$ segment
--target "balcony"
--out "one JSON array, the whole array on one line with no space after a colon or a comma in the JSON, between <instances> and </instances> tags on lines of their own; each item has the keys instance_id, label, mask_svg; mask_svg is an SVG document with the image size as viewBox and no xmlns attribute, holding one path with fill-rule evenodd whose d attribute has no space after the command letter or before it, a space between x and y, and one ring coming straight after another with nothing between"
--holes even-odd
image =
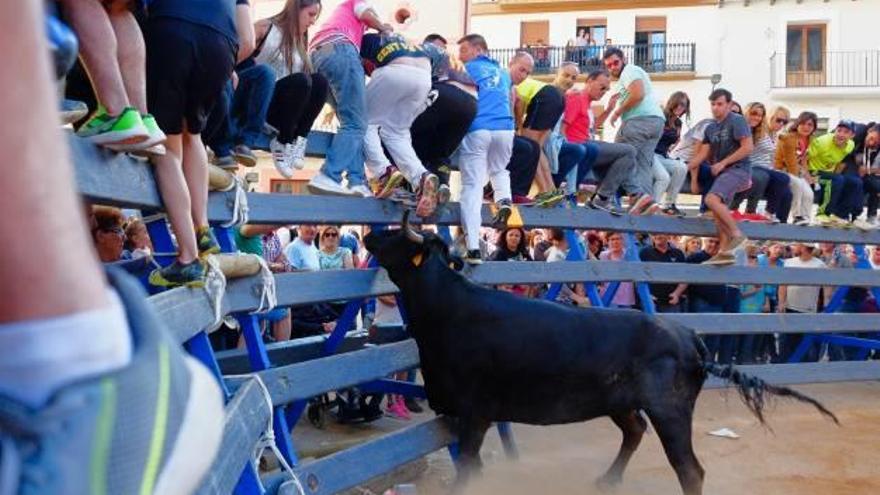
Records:
<instances>
[{"instance_id":1,"label":"balcony","mask_svg":"<svg viewBox=\"0 0 880 495\"><path fill-rule=\"evenodd\" d=\"M534 74L539 76L553 74L565 62L571 61L578 64L582 73L603 67L602 56L605 46L570 47L552 46L533 46L528 48L490 49L490 55L504 65L519 51L527 51L535 58ZM672 73L693 73L695 69L695 59L696 45L692 43L663 43L656 44L614 45L625 52L629 61L638 65L648 72L653 74Z\"/></svg>"},{"instance_id":2,"label":"balcony","mask_svg":"<svg viewBox=\"0 0 880 495\"><path fill-rule=\"evenodd\" d=\"M880 88L880 50L864 50L860 51L838 51L798 53L775 53L771 58L771 88L775 90L784 90L789 89L801 92L812 89L841 90L836 92L871 93ZM824 91L831 94L836 91Z\"/></svg>"}]
</instances>

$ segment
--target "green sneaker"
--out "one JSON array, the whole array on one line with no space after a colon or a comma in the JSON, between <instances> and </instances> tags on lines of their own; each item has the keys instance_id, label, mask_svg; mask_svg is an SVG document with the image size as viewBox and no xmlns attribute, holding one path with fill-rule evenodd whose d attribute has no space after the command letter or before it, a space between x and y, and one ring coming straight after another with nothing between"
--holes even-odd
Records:
<instances>
[{"instance_id":1,"label":"green sneaker","mask_svg":"<svg viewBox=\"0 0 880 495\"><path fill-rule=\"evenodd\" d=\"M204 258L210 255L220 253L221 249L212 229L207 226L196 229L196 233L200 258Z\"/></svg>"},{"instance_id":2,"label":"green sneaker","mask_svg":"<svg viewBox=\"0 0 880 495\"><path fill-rule=\"evenodd\" d=\"M184 287L193 288L201 288L205 286L206 268L201 260L197 260L185 265L175 260L175 262L163 268L156 269L149 275L149 283L154 286L168 288Z\"/></svg>"},{"instance_id":3,"label":"green sneaker","mask_svg":"<svg viewBox=\"0 0 880 495\"><path fill-rule=\"evenodd\" d=\"M140 114L134 108L128 107L119 115L115 117L109 115L104 107L100 107L78 131L77 135L97 145L131 145L143 142L150 138L150 134L144 124Z\"/></svg>"},{"instance_id":4,"label":"green sneaker","mask_svg":"<svg viewBox=\"0 0 880 495\"><path fill-rule=\"evenodd\" d=\"M141 114L140 116L144 127L149 135L147 139L133 144L127 143L119 143L106 145L108 148L120 152L148 152L147 155L151 155L155 154L162 155L165 153L163 144L168 138L158 125L156 119L150 114Z\"/></svg>"},{"instance_id":5,"label":"green sneaker","mask_svg":"<svg viewBox=\"0 0 880 495\"><path fill-rule=\"evenodd\" d=\"M535 198L535 202L534 206L545 208L554 207L564 200L566 196L565 192L559 189L553 190L538 194Z\"/></svg>"}]
</instances>

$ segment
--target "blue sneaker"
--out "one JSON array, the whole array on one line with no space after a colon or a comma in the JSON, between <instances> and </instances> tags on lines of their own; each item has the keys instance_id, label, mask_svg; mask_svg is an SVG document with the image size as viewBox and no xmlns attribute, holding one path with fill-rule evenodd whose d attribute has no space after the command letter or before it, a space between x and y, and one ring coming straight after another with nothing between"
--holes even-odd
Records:
<instances>
[{"instance_id":1,"label":"blue sneaker","mask_svg":"<svg viewBox=\"0 0 880 495\"><path fill-rule=\"evenodd\" d=\"M133 359L125 368L60 389L42 410L34 410L0 396L0 493L70 495L93 494L189 494L199 488L218 451L223 429L223 399L217 383L205 367L183 353L179 344L173 340L146 302L145 295L137 282L126 275L110 272L110 278L125 306L133 341Z\"/></svg>"}]
</instances>

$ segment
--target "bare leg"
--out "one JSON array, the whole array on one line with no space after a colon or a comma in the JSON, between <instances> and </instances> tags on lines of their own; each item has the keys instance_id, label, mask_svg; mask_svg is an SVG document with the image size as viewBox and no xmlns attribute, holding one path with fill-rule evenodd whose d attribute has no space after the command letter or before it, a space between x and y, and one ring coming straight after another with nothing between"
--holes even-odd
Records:
<instances>
[{"instance_id":1,"label":"bare leg","mask_svg":"<svg viewBox=\"0 0 880 495\"><path fill-rule=\"evenodd\" d=\"M742 234L726 205L719 196L712 194L707 194L705 201L706 205L713 213L717 227L718 225L720 246L721 250L727 250L729 246L729 241L733 238L741 236ZM727 237L726 241L721 237Z\"/></svg>"},{"instance_id":2,"label":"bare leg","mask_svg":"<svg viewBox=\"0 0 880 495\"><path fill-rule=\"evenodd\" d=\"M204 227L209 225L207 212L208 192L208 162L206 150L199 134L190 134L184 131L183 138L183 170L191 199L192 218L196 227Z\"/></svg>"},{"instance_id":3,"label":"bare leg","mask_svg":"<svg viewBox=\"0 0 880 495\"><path fill-rule=\"evenodd\" d=\"M0 285L0 324L61 316L105 307L110 304L94 250L88 236L83 211L75 192L73 173L67 147L59 127L46 123L57 122L57 98L52 79L43 30L42 2L21 2L0 2L0 53L12 69L0 72L0 110L5 115L15 115L16 125L5 125L0 135L0 146L20 152L14 166L4 167L4 183L10 185L0 197L0 236L3 240L3 256L0 262L0 278L8 282ZM32 217L26 220L12 212L26 212ZM52 164L51 173L47 173L47 164Z\"/></svg>"},{"instance_id":4,"label":"bare leg","mask_svg":"<svg viewBox=\"0 0 880 495\"><path fill-rule=\"evenodd\" d=\"M638 447L646 430L647 426L644 419L638 411L632 411L626 414L611 416L611 418L621 430L623 434L622 444L619 452L613 463L606 473L597 480L597 486L601 489L607 489L619 484L622 480L624 472L633 454Z\"/></svg>"},{"instance_id":5,"label":"bare leg","mask_svg":"<svg viewBox=\"0 0 880 495\"><path fill-rule=\"evenodd\" d=\"M61 0L65 12L79 40L81 57L84 65L88 72L98 100L107 110L110 115L119 115L129 104L119 65L117 63L117 40L107 14L98 0Z\"/></svg>"},{"instance_id":6,"label":"bare leg","mask_svg":"<svg viewBox=\"0 0 880 495\"><path fill-rule=\"evenodd\" d=\"M285 342L291 339L292 328L291 323L291 317L289 313L285 318L273 324L273 336L276 342Z\"/></svg>"},{"instance_id":7,"label":"bare leg","mask_svg":"<svg viewBox=\"0 0 880 495\"><path fill-rule=\"evenodd\" d=\"M191 200L182 169L180 159L183 147L181 135L169 135L166 142L167 153L163 156L155 157L153 161L156 179L172 228L175 233L179 247L178 260L184 264L192 263L198 256L198 251L191 212Z\"/></svg>"},{"instance_id":8,"label":"bare leg","mask_svg":"<svg viewBox=\"0 0 880 495\"><path fill-rule=\"evenodd\" d=\"M132 105L142 114L147 114L146 81L146 56L144 39L136 20L124 1L122 2L116 1L109 10L110 21L118 42L117 51L117 58L126 93Z\"/></svg>"}]
</instances>

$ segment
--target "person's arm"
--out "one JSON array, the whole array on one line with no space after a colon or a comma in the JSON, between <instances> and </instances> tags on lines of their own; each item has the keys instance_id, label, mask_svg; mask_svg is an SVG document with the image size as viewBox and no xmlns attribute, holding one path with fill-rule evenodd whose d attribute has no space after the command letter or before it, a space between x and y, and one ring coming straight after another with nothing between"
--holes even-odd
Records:
<instances>
[{"instance_id":1,"label":"person's arm","mask_svg":"<svg viewBox=\"0 0 880 495\"><path fill-rule=\"evenodd\" d=\"M644 100L645 92L644 82L640 79L633 81L627 86L628 97L626 99L617 109L612 116L612 124L621 117L623 113L639 105Z\"/></svg>"},{"instance_id":2,"label":"person's arm","mask_svg":"<svg viewBox=\"0 0 880 495\"><path fill-rule=\"evenodd\" d=\"M355 3L355 14L366 26L382 33L390 33L394 31L394 27L389 24L382 21L374 7L365 1Z\"/></svg>"},{"instance_id":3,"label":"person's arm","mask_svg":"<svg viewBox=\"0 0 880 495\"><path fill-rule=\"evenodd\" d=\"M521 129L523 124L525 111L524 106L522 101L519 97L515 87L511 87L511 93L512 111L514 118L515 123L515 127L518 131Z\"/></svg>"},{"instance_id":4,"label":"person's arm","mask_svg":"<svg viewBox=\"0 0 880 495\"><path fill-rule=\"evenodd\" d=\"M346 250L343 257L343 268L346 269L353 269L354 267L352 253L350 250L346 249Z\"/></svg>"},{"instance_id":5,"label":"person's arm","mask_svg":"<svg viewBox=\"0 0 880 495\"><path fill-rule=\"evenodd\" d=\"M785 309L787 300L787 286L780 285L778 292L778 298L777 313L785 313Z\"/></svg>"},{"instance_id":6,"label":"person's arm","mask_svg":"<svg viewBox=\"0 0 880 495\"><path fill-rule=\"evenodd\" d=\"M266 37L272 24L271 19L262 19L254 23L254 33L255 45L254 50L261 45L263 41Z\"/></svg>"},{"instance_id":7,"label":"person's arm","mask_svg":"<svg viewBox=\"0 0 880 495\"><path fill-rule=\"evenodd\" d=\"M763 286L759 285L755 285L753 289L741 292L741 297L744 298L749 297L763 291Z\"/></svg>"},{"instance_id":8,"label":"person's arm","mask_svg":"<svg viewBox=\"0 0 880 495\"><path fill-rule=\"evenodd\" d=\"M250 4L236 4L236 28L239 41L239 45L236 64L246 59L252 54L256 47L255 40L255 31L253 23Z\"/></svg>"},{"instance_id":9,"label":"person's arm","mask_svg":"<svg viewBox=\"0 0 880 495\"><path fill-rule=\"evenodd\" d=\"M730 155L713 165L713 172L716 176L719 174L730 165L738 162L749 157L754 149L754 144L752 136L746 136L739 139L740 145L739 149Z\"/></svg>"},{"instance_id":10,"label":"person's arm","mask_svg":"<svg viewBox=\"0 0 880 495\"><path fill-rule=\"evenodd\" d=\"M619 94L614 94L610 99L608 104L600 115L596 116L595 126L597 129L603 126L605 122L615 109L620 96Z\"/></svg>"},{"instance_id":11,"label":"person's arm","mask_svg":"<svg viewBox=\"0 0 880 495\"><path fill-rule=\"evenodd\" d=\"M252 225L248 224L240 227L240 232L242 236L247 237L255 237L269 234L278 229L280 227L276 225Z\"/></svg>"},{"instance_id":12,"label":"person's arm","mask_svg":"<svg viewBox=\"0 0 880 495\"><path fill-rule=\"evenodd\" d=\"M688 288L688 284L679 284L676 288L670 295L669 304L676 305L681 302L681 298L684 294Z\"/></svg>"},{"instance_id":13,"label":"person's arm","mask_svg":"<svg viewBox=\"0 0 880 495\"><path fill-rule=\"evenodd\" d=\"M385 305L395 307L397 306L397 298L393 295L385 295L376 297L378 301Z\"/></svg>"},{"instance_id":14,"label":"person's arm","mask_svg":"<svg viewBox=\"0 0 880 495\"><path fill-rule=\"evenodd\" d=\"M710 149L710 145L703 143L699 143L691 160L688 164L688 168L690 172L691 180L691 193L696 195L700 193L698 176L699 178L699 166L709 157Z\"/></svg>"}]
</instances>

